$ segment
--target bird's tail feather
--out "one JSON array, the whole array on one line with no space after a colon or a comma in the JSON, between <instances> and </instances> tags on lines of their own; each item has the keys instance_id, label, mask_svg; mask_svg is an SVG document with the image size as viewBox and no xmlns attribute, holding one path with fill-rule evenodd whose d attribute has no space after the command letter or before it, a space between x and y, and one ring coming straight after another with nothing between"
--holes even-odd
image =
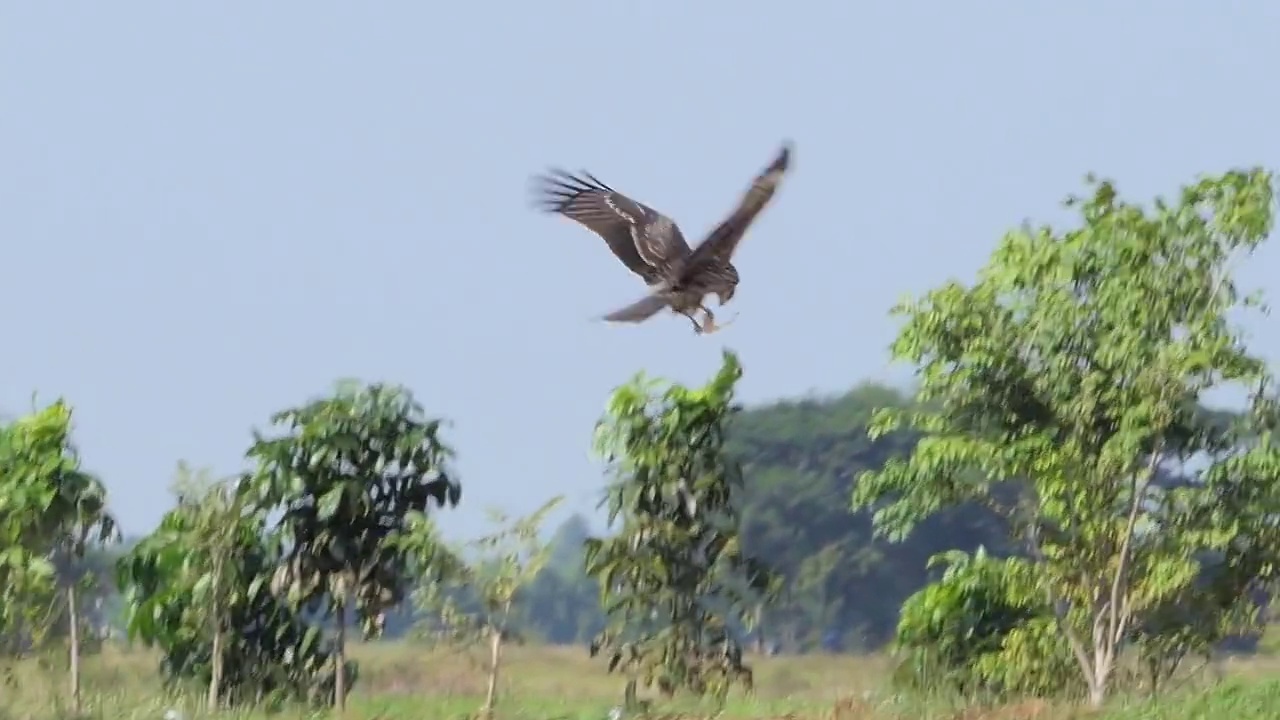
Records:
<instances>
[{"instance_id":1,"label":"bird's tail feather","mask_svg":"<svg viewBox=\"0 0 1280 720\"><path fill-rule=\"evenodd\" d=\"M629 305L605 315L600 319L611 322L624 322L637 323L646 320L668 306L668 299L661 294L653 293Z\"/></svg>"}]
</instances>

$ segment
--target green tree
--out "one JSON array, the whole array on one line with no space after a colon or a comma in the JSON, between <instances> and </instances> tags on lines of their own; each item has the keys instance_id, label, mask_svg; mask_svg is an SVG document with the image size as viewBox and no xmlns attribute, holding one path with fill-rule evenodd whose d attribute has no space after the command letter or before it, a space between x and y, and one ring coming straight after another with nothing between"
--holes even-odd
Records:
<instances>
[{"instance_id":1,"label":"green tree","mask_svg":"<svg viewBox=\"0 0 1280 720\"><path fill-rule=\"evenodd\" d=\"M1268 438L1275 421L1270 378L1263 360L1250 353L1228 315L1255 302L1240 295L1231 273L1231 262L1261 244L1272 226L1272 178L1259 169L1204 178L1183 190L1176 203L1158 201L1149 209L1121 201L1111 183L1094 181L1091 198L1067 200L1080 211L1082 226L1066 232L1025 228L1007 235L972 287L952 282L896 309L907 320L893 347L894 356L917 365L919 408L883 412L871 431L877 435L905 425L925 434L909 457L861 476L854 491L854 507L875 507L879 530L901 539L920 519L964 501L981 501L1001 513L1030 558L1031 583L1042 594L1084 677L1091 705L1102 703L1128 630L1147 613L1196 582L1203 552L1251 562L1256 574L1238 573L1237 583L1252 583L1277 556L1273 515L1280 507L1280 456ZM1249 396L1250 409L1236 424L1212 423L1198 407L1206 393L1232 387ZM1209 460L1209 469L1197 472L1188 463L1197 456Z\"/></svg>"},{"instance_id":2,"label":"green tree","mask_svg":"<svg viewBox=\"0 0 1280 720\"><path fill-rule=\"evenodd\" d=\"M59 617L52 604L56 595L61 595L69 636L70 694L73 707L78 711L80 703L80 633L82 624L77 590L87 579L77 573L57 577L56 567L75 567L92 545L104 543L116 537L115 522L106 509L106 490L99 479L81 470L79 457L71 441L72 409L61 400L13 423L0 434L0 524L3 560L0 582L4 587L0 610L4 615L4 631L18 646L37 645Z\"/></svg>"},{"instance_id":3,"label":"green tree","mask_svg":"<svg viewBox=\"0 0 1280 720\"><path fill-rule=\"evenodd\" d=\"M771 590L773 576L764 565L740 550L738 506L743 485L740 470L725 453L725 428L733 410L734 387L742 371L736 356L726 351L722 368L706 387L695 389L674 385L660 390L641 376L614 392L607 417L597 427L597 448L616 478L606 494L611 526L621 519L620 532L612 537L587 541L587 572L599 582L610 625L592 645L592 655L607 650L610 670L620 669L629 676L627 700L633 702L638 679L669 693L682 688L700 695L710 690L721 701L735 681L750 687L751 675L729 622L749 626L754 594Z\"/></svg>"},{"instance_id":4,"label":"green tree","mask_svg":"<svg viewBox=\"0 0 1280 720\"><path fill-rule=\"evenodd\" d=\"M320 602L335 625L335 703L341 711L346 702L345 651L347 612L353 608L367 637L381 632L387 611L401 603L410 582L405 571L409 560L396 541L412 514L426 512L431 500L441 507L458 503L461 489L445 468L453 451L438 437L442 421L428 418L407 388L377 384L365 386L347 381L330 397L278 413L271 420L285 432L274 439L257 435L248 455L258 466L249 481L240 486L251 504L258 511L282 513L275 529L287 555L272 582L272 591L298 609Z\"/></svg>"},{"instance_id":5,"label":"green tree","mask_svg":"<svg viewBox=\"0 0 1280 720\"><path fill-rule=\"evenodd\" d=\"M247 524L240 522L244 504L236 491L237 478L214 480L207 471L195 475L185 463L180 463L173 490L181 503L188 503L192 510L184 547L183 571L200 573L192 585L194 602L189 606L203 614L195 621L207 628L211 644L210 676L206 706L212 711L218 709L224 671L224 653L230 617L228 610L238 599L237 594L253 588L251 580L237 575L241 567L230 561L241 538L240 534ZM249 522L247 527L257 527L257 523Z\"/></svg>"},{"instance_id":6,"label":"green tree","mask_svg":"<svg viewBox=\"0 0 1280 720\"><path fill-rule=\"evenodd\" d=\"M544 568L549 558L550 545L539 538L544 518L564 500L558 495L526 517L513 520L500 511L490 511L491 520L500 529L473 541L451 553L452 558L475 557L471 564L450 563L451 567L442 568L438 560L433 563L439 570L438 577L415 593L416 604L432 619L427 623L431 633L445 636L450 643L464 647L487 643L488 648L486 697L481 710L482 716L492 718L496 706L497 692L504 641L520 639L514 632L513 611L519 598ZM460 605L449 591L450 586L462 588L480 600L471 611ZM428 534L417 546L428 548L427 557L438 557L441 553L430 549L437 543L432 527L419 525L418 529Z\"/></svg>"},{"instance_id":7,"label":"green tree","mask_svg":"<svg viewBox=\"0 0 1280 720\"><path fill-rule=\"evenodd\" d=\"M64 450L69 417L64 406L55 405L21 418L0 429L0 630L2 634L4 656L14 656L41 642L48 630L57 591L55 568L48 555L48 549L38 542L50 507L55 503L57 492L49 478L67 468Z\"/></svg>"},{"instance_id":8,"label":"green tree","mask_svg":"<svg viewBox=\"0 0 1280 720\"><path fill-rule=\"evenodd\" d=\"M957 551L936 556L929 565L947 564L943 576L910 597L903 605L894 645L902 658L894 674L894 684L907 691L994 699L1017 695L1050 696L1083 683L1070 681L1074 661L1063 637L1053 626L1053 613L1036 587L1023 581L1034 575L1025 571L1026 560L1002 561L980 549L972 555Z\"/></svg>"},{"instance_id":9,"label":"green tree","mask_svg":"<svg viewBox=\"0 0 1280 720\"><path fill-rule=\"evenodd\" d=\"M114 517L107 510L107 495L105 487L99 479L77 469L65 472L57 481L62 506L55 516L57 524L54 529L53 556L57 564L66 569L61 575L63 596L65 601L69 660L69 681L73 712L79 713L81 706L81 672L82 630L85 626L81 605L83 590L93 590L97 580L96 575L89 573L83 562L91 548L120 540ZM68 454L74 459L74 452L68 447ZM72 459L72 463L78 464L78 460Z\"/></svg>"},{"instance_id":10,"label":"green tree","mask_svg":"<svg viewBox=\"0 0 1280 720\"><path fill-rule=\"evenodd\" d=\"M280 550L267 542L264 515L241 509L231 480L214 481L207 473L191 473L181 465L173 487L178 502L152 534L143 538L117 561L117 584L123 593L125 624L129 636L162 650L161 670L170 684L191 680L205 683L211 705L239 705L288 700L333 701L333 674L326 670L333 657L318 628L309 627L299 613L263 589L281 560Z\"/></svg>"}]
</instances>

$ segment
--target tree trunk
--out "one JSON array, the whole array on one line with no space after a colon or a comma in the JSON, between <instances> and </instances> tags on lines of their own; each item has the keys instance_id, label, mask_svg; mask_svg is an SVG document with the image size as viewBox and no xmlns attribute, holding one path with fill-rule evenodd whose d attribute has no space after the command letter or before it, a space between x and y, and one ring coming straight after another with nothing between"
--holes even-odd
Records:
<instances>
[{"instance_id":1,"label":"tree trunk","mask_svg":"<svg viewBox=\"0 0 1280 720\"><path fill-rule=\"evenodd\" d=\"M208 690L207 707L210 712L216 711L219 703L219 690L223 672L222 641L222 630L220 622L215 625L212 641L211 674L210 684Z\"/></svg>"},{"instance_id":2,"label":"tree trunk","mask_svg":"<svg viewBox=\"0 0 1280 720\"><path fill-rule=\"evenodd\" d=\"M73 711L79 715L81 708L79 614L77 604L77 595L74 581L69 584L67 591L69 634L70 693Z\"/></svg>"},{"instance_id":3,"label":"tree trunk","mask_svg":"<svg viewBox=\"0 0 1280 720\"><path fill-rule=\"evenodd\" d=\"M1106 678L1099 678L1095 675L1088 678L1088 704L1090 708L1097 709L1102 707L1106 698Z\"/></svg>"},{"instance_id":4,"label":"tree trunk","mask_svg":"<svg viewBox=\"0 0 1280 720\"><path fill-rule=\"evenodd\" d=\"M755 650L758 655L764 655L766 647L763 624L763 603L757 603L755 610Z\"/></svg>"},{"instance_id":5,"label":"tree trunk","mask_svg":"<svg viewBox=\"0 0 1280 720\"><path fill-rule=\"evenodd\" d=\"M1111 581L1109 600L1105 605L1105 612L1098 612L1094 622L1094 658L1092 673L1087 672L1090 707L1099 708L1105 700L1110 678L1131 619L1129 572L1133 561L1133 542L1143 500L1162 458L1163 444L1159 443L1150 457L1144 474L1134 476L1130 490L1129 509L1125 528L1118 554L1116 571Z\"/></svg>"},{"instance_id":6,"label":"tree trunk","mask_svg":"<svg viewBox=\"0 0 1280 720\"><path fill-rule=\"evenodd\" d=\"M213 625L213 630L211 660L211 677L208 692L207 705L210 712L216 711L218 707L220 686L223 674L223 656L222 652L223 634L223 626L221 614L221 600L222 584L221 572L222 560L215 560L212 590L211 614Z\"/></svg>"},{"instance_id":7,"label":"tree trunk","mask_svg":"<svg viewBox=\"0 0 1280 720\"><path fill-rule=\"evenodd\" d=\"M1090 672L1086 672L1089 704L1091 708L1100 708L1105 701L1117 654L1118 647L1113 637L1107 636L1095 639L1095 648L1093 662Z\"/></svg>"},{"instance_id":8,"label":"tree trunk","mask_svg":"<svg viewBox=\"0 0 1280 720\"><path fill-rule=\"evenodd\" d=\"M336 601L335 613L337 620L335 651L335 706L340 713L344 713L346 706L346 683L345 670L346 658L345 651L346 625L345 618L346 600L345 592Z\"/></svg>"},{"instance_id":9,"label":"tree trunk","mask_svg":"<svg viewBox=\"0 0 1280 720\"><path fill-rule=\"evenodd\" d=\"M624 691L624 699L623 706L625 710L630 711L636 710L638 706L637 689L637 680L633 677L628 679Z\"/></svg>"},{"instance_id":10,"label":"tree trunk","mask_svg":"<svg viewBox=\"0 0 1280 720\"><path fill-rule=\"evenodd\" d=\"M496 702L496 695L499 676L499 669L501 657L502 635L501 629L491 627L490 660L486 697L482 713L485 718L492 718Z\"/></svg>"}]
</instances>

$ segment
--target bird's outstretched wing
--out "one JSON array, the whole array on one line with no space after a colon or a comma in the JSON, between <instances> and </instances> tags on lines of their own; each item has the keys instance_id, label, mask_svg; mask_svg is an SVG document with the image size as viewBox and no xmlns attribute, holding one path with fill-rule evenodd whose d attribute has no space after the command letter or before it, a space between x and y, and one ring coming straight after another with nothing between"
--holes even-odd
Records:
<instances>
[{"instance_id":1,"label":"bird's outstretched wing","mask_svg":"<svg viewBox=\"0 0 1280 720\"><path fill-rule=\"evenodd\" d=\"M638 323L648 319L668 306L668 300L664 293L652 293L625 307L605 315L602 319L611 322L623 322Z\"/></svg>"},{"instance_id":2,"label":"bird's outstretched wing","mask_svg":"<svg viewBox=\"0 0 1280 720\"><path fill-rule=\"evenodd\" d=\"M578 176L559 170L552 170L548 174L535 177L537 200L541 209L568 217L602 237L616 256L630 269L650 284L658 282L672 265L689 254L690 249L679 228L671 218L614 190L585 171Z\"/></svg>"},{"instance_id":3,"label":"bird's outstretched wing","mask_svg":"<svg viewBox=\"0 0 1280 720\"><path fill-rule=\"evenodd\" d=\"M789 167L792 149L792 143L784 142L773 162L757 176L732 213L711 232L687 257L678 270L679 275L684 276L711 262L728 262L750 226L772 199Z\"/></svg>"}]
</instances>

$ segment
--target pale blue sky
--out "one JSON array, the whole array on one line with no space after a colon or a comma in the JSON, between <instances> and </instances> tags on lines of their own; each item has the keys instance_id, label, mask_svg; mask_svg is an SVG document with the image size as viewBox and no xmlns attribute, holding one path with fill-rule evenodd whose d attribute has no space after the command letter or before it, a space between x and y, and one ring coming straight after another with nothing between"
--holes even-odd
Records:
<instances>
[{"instance_id":1,"label":"pale blue sky","mask_svg":"<svg viewBox=\"0 0 1280 720\"><path fill-rule=\"evenodd\" d=\"M452 418L465 499L444 526L475 530L489 504L521 512L562 491L573 509L590 510L602 479L589 453L591 431L610 390L639 369L696 383L716 370L724 346L738 350L746 366L741 392L749 403L907 376L887 363L893 301L954 276L970 278L1003 231L1025 219L1062 219L1058 203L1091 169L1118 180L1122 192L1143 198L1172 190L1199 172L1257 163L1280 169L1280 2L765 2L750 0L615 2L223 2L7 2L0 7L0 295L7 321L0 356L0 408L11 414L28 408L32 391L74 402L85 465L105 476L127 531L147 531L170 505L165 489L177 460L238 471L251 426L348 376L407 383L432 412ZM739 250L738 322L719 335L695 338L685 320L664 315L643 326L609 326L590 319L638 297L643 288L588 231L529 209L527 178L551 164L588 169L606 182L675 216L693 241L719 220L787 136L795 141L794 173ZM1256 281L1279 274L1280 252L1272 249L1245 271ZM1280 356L1280 333L1255 322L1259 348Z\"/></svg>"}]
</instances>

